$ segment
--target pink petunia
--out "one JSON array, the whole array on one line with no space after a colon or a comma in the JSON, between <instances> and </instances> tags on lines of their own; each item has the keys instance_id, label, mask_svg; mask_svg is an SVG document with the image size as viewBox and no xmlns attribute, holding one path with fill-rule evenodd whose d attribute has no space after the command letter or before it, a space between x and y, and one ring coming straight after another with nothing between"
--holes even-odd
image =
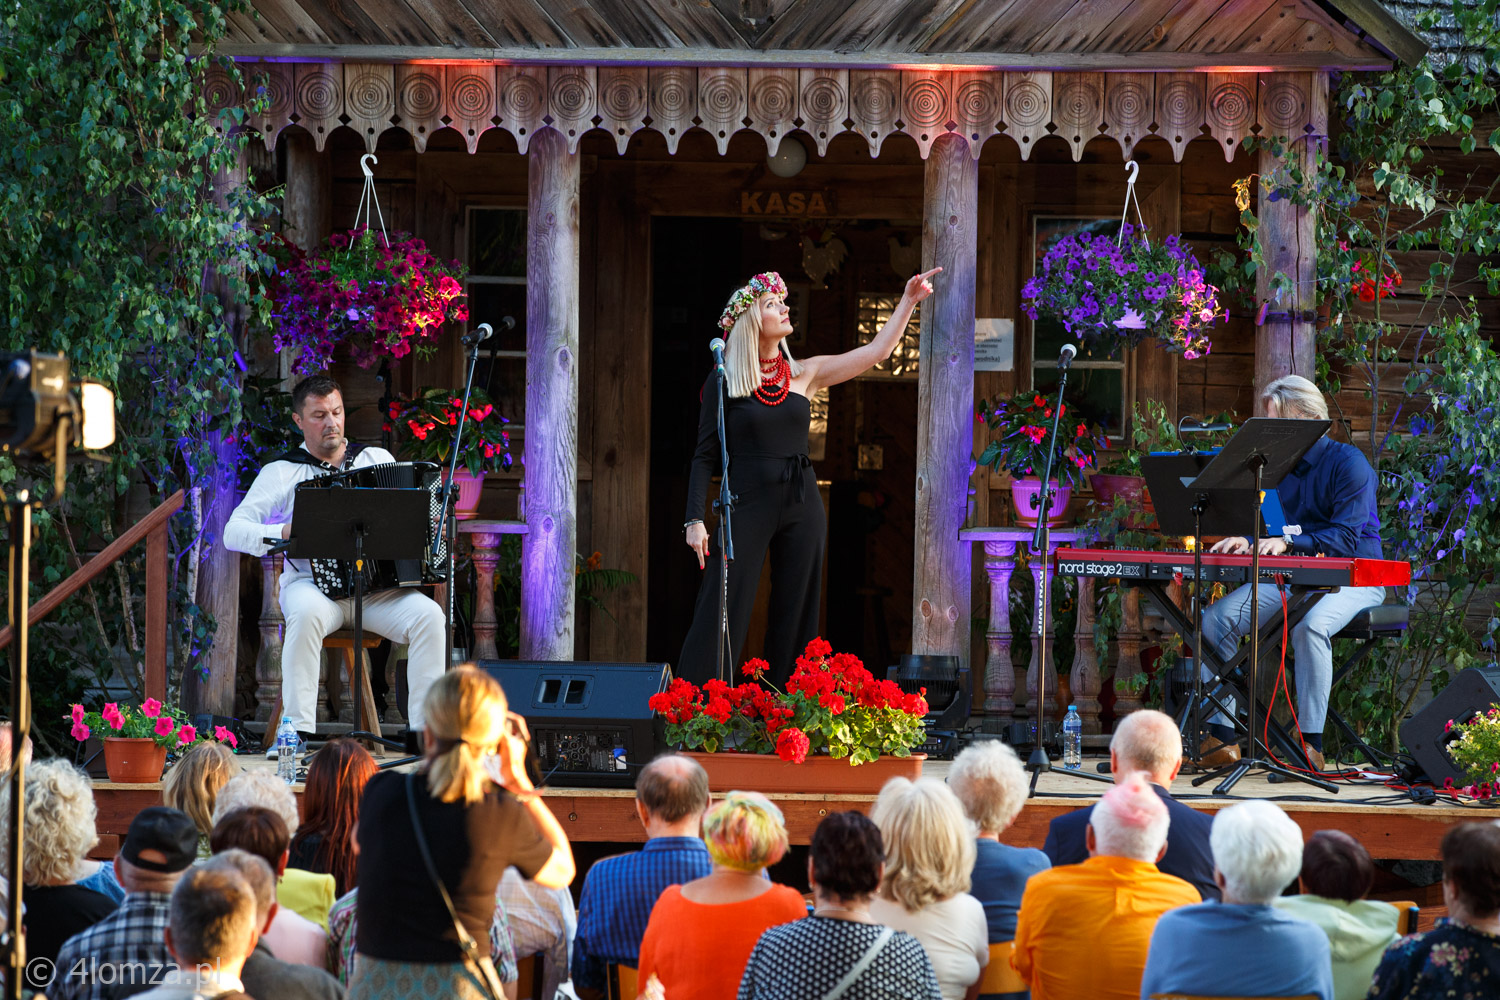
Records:
<instances>
[{"instance_id":1,"label":"pink petunia","mask_svg":"<svg viewBox=\"0 0 1500 1000\"><path fill-rule=\"evenodd\" d=\"M75 740L82 742L88 739L91 734L90 729L80 721L74 723L71 729L71 734Z\"/></svg>"},{"instance_id":2,"label":"pink petunia","mask_svg":"<svg viewBox=\"0 0 1500 1000\"><path fill-rule=\"evenodd\" d=\"M124 716L119 710L117 704L113 703L105 704L102 714L104 721L113 729L117 731L123 728L126 721Z\"/></svg>"},{"instance_id":3,"label":"pink petunia","mask_svg":"<svg viewBox=\"0 0 1500 1000\"><path fill-rule=\"evenodd\" d=\"M179 744L190 744L196 740L198 735L195 727L189 724L182 726L178 733Z\"/></svg>"},{"instance_id":4,"label":"pink petunia","mask_svg":"<svg viewBox=\"0 0 1500 1000\"><path fill-rule=\"evenodd\" d=\"M147 698L142 705L142 714L148 718L156 718L160 716L162 707L161 702L154 698Z\"/></svg>"},{"instance_id":5,"label":"pink petunia","mask_svg":"<svg viewBox=\"0 0 1500 1000\"><path fill-rule=\"evenodd\" d=\"M173 718L166 716L161 716L157 721L154 730L155 735L160 736L167 736L172 734L176 728Z\"/></svg>"},{"instance_id":6,"label":"pink petunia","mask_svg":"<svg viewBox=\"0 0 1500 1000\"><path fill-rule=\"evenodd\" d=\"M237 748L237 739L234 734L225 727L221 726L216 726L214 735L216 740L222 743L227 742L233 747Z\"/></svg>"},{"instance_id":7,"label":"pink petunia","mask_svg":"<svg viewBox=\"0 0 1500 1000\"><path fill-rule=\"evenodd\" d=\"M71 706L71 719L76 724L80 723L84 720L85 711L81 705L76 703Z\"/></svg>"}]
</instances>

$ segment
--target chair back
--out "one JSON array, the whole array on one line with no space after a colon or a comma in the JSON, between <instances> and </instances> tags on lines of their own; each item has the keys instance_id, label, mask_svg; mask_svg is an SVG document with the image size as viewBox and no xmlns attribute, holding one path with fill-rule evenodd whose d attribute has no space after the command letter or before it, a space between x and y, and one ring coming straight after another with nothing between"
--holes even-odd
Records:
<instances>
[{"instance_id":1,"label":"chair back","mask_svg":"<svg viewBox=\"0 0 1500 1000\"><path fill-rule=\"evenodd\" d=\"M543 958L540 954L534 954L518 959L517 964L518 973L517 990L517 1000L537 1000L544 977L541 975Z\"/></svg>"},{"instance_id":2,"label":"chair back","mask_svg":"<svg viewBox=\"0 0 1500 1000\"><path fill-rule=\"evenodd\" d=\"M629 966L614 964L609 964L608 969L608 1000L635 1000L639 993L637 969Z\"/></svg>"},{"instance_id":3,"label":"chair back","mask_svg":"<svg viewBox=\"0 0 1500 1000\"><path fill-rule=\"evenodd\" d=\"M1398 932L1404 936L1416 933L1418 928L1419 906L1415 901L1405 900L1401 901L1386 901L1399 911Z\"/></svg>"},{"instance_id":4,"label":"chair back","mask_svg":"<svg viewBox=\"0 0 1500 1000\"><path fill-rule=\"evenodd\" d=\"M989 961L980 980L979 1000L989 1000L1009 994L1024 993L1029 992L1029 984L1012 968L1010 959L1013 951L1013 942L990 943L989 950Z\"/></svg>"}]
</instances>

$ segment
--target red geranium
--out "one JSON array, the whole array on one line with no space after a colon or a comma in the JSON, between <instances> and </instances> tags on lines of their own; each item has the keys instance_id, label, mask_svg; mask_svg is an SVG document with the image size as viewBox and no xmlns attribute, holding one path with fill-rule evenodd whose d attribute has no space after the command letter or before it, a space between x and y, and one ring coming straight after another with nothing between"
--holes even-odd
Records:
<instances>
[{"instance_id":1,"label":"red geranium","mask_svg":"<svg viewBox=\"0 0 1500 1000\"><path fill-rule=\"evenodd\" d=\"M782 760L799 764L804 762L810 749L810 740L801 730L794 727L790 727L783 730L778 737L776 745L778 755Z\"/></svg>"}]
</instances>

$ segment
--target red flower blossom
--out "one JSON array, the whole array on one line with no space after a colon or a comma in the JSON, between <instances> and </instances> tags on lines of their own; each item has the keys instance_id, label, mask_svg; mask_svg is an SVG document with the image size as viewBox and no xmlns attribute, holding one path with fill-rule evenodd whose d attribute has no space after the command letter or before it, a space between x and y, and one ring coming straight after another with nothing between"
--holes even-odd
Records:
<instances>
[{"instance_id":1,"label":"red flower blossom","mask_svg":"<svg viewBox=\"0 0 1500 1000\"><path fill-rule=\"evenodd\" d=\"M803 731L795 727L790 727L781 731L777 739L776 747L778 756L784 761L800 764L805 761L810 748L810 740Z\"/></svg>"},{"instance_id":2,"label":"red flower blossom","mask_svg":"<svg viewBox=\"0 0 1500 1000\"><path fill-rule=\"evenodd\" d=\"M748 677L759 678L769 669L769 665L767 661L761 658L751 658L745 662L742 668L743 674Z\"/></svg>"}]
</instances>

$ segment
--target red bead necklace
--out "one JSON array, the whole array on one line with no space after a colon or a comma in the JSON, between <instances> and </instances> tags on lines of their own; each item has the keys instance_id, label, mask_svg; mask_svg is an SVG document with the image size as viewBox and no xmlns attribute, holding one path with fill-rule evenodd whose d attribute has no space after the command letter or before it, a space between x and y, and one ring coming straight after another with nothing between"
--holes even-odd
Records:
<instances>
[{"instance_id":1,"label":"red bead necklace","mask_svg":"<svg viewBox=\"0 0 1500 1000\"><path fill-rule=\"evenodd\" d=\"M779 352L773 359L760 359L761 384L752 392L754 396L767 406L776 406L784 402L790 390L791 372L790 364L785 355Z\"/></svg>"}]
</instances>

